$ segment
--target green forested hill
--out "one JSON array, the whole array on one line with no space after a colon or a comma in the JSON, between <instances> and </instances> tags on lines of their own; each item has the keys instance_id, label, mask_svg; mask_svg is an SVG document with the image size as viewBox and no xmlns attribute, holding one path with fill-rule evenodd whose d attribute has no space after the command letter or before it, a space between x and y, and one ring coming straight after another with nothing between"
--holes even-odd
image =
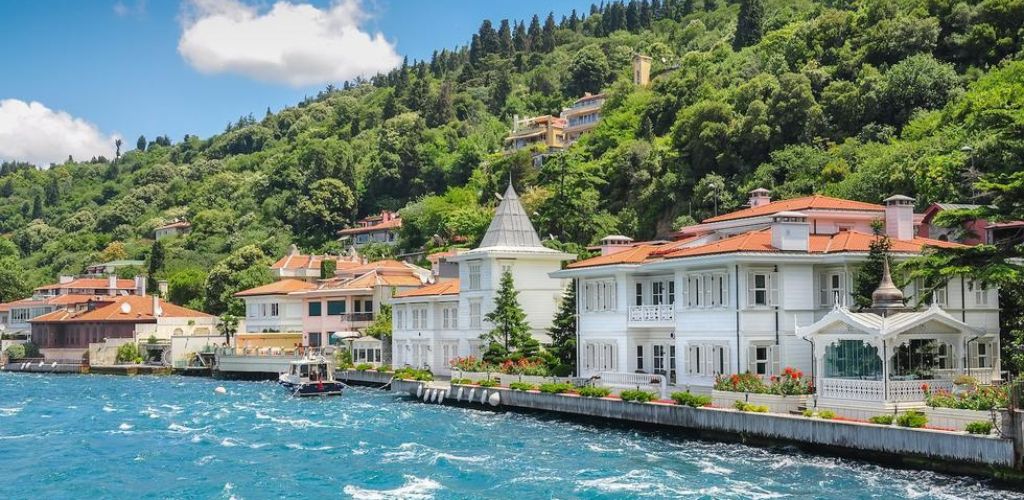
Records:
<instances>
[{"instance_id":1,"label":"green forested hill","mask_svg":"<svg viewBox=\"0 0 1024 500\"><path fill-rule=\"evenodd\" d=\"M512 175L540 232L564 243L587 244L612 231L647 238L666 234L675 225L737 207L749 189L764 185L781 198L818 192L873 202L898 191L921 201L986 201L972 184L982 175L993 179L1020 170L1024 153L1024 63L1022 59L1024 0L743 0L655 0L607 3L562 20L542 16L523 21L484 21L465 47L440 50L428 61L410 62L385 75L332 88L274 115L242 117L213 138L158 138L113 160L71 161L44 169L5 163L0 173L0 297L5 301L58 274L80 272L84 264L113 257L149 258L153 228L175 217L187 217L195 227L189 236L168 241L152 273L178 284L176 299L220 313L233 286L222 282L229 272L282 253L293 240L307 251L335 251L335 231L360 216L384 209L402 209L404 245L411 249L477 238L486 226L495 196ZM527 151L508 156L499 151L513 115L556 114L585 91L609 93L600 126L568 150L535 167ZM631 84L630 59L635 52L654 57L653 85L642 89Z\"/></svg>"}]
</instances>

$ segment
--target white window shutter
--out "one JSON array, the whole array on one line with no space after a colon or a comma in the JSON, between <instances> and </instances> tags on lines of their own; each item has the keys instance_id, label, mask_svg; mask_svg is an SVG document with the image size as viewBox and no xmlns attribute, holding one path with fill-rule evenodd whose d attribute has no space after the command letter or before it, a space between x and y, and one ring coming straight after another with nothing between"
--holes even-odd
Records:
<instances>
[{"instance_id":1,"label":"white window shutter","mask_svg":"<svg viewBox=\"0 0 1024 500\"><path fill-rule=\"evenodd\" d=\"M781 358L781 346L777 345L772 345L769 349L769 358L771 362L771 375L779 375L781 372L780 360Z\"/></svg>"},{"instance_id":2,"label":"white window shutter","mask_svg":"<svg viewBox=\"0 0 1024 500\"><path fill-rule=\"evenodd\" d=\"M769 305L778 305L779 301L778 296L778 273L772 273L768 275L768 279L770 291L769 296Z\"/></svg>"},{"instance_id":3,"label":"white window shutter","mask_svg":"<svg viewBox=\"0 0 1024 500\"><path fill-rule=\"evenodd\" d=\"M827 297L827 289L826 285L827 277L827 273L819 273L815 275L816 285L819 291L819 303L821 306L825 306L828 304Z\"/></svg>"},{"instance_id":4,"label":"white window shutter","mask_svg":"<svg viewBox=\"0 0 1024 500\"><path fill-rule=\"evenodd\" d=\"M747 367L747 371L751 373L756 373L756 354L757 346L752 344L748 344Z\"/></svg>"},{"instance_id":5,"label":"white window shutter","mask_svg":"<svg viewBox=\"0 0 1024 500\"><path fill-rule=\"evenodd\" d=\"M972 342L968 344L968 368L978 368L978 353L977 342Z\"/></svg>"},{"instance_id":6,"label":"white window shutter","mask_svg":"<svg viewBox=\"0 0 1024 500\"><path fill-rule=\"evenodd\" d=\"M748 272L748 294L747 305L748 307L752 306L756 304L755 293L755 285L756 281L754 272Z\"/></svg>"},{"instance_id":7,"label":"white window shutter","mask_svg":"<svg viewBox=\"0 0 1024 500\"><path fill-rule=\"evenodd\" d=\"M708 375L713 375L715 372L715 362L716 356L713 355L715 349L709 346L705 348L705 355L706 365L705 373Z\"/></svg>"}]
</instances>

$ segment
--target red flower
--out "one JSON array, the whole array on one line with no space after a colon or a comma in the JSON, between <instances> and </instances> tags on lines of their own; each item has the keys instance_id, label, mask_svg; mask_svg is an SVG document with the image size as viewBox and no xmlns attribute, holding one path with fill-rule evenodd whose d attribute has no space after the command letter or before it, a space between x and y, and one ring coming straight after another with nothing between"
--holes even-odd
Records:
<instances>
[{"instance_id":1,"label":"red flower","mask_svg":"<svg viewBox=\"0 0 1024 500\"><path fill-rule=\"evenodd\" d=\"M921 385L921 389L925 394L929 393L929 385L925 383Z\"/></svg>"},{"instance_id":2,"label":"red flower","mask_svg":"<svg viewBox=\"0 0 1024 500\"><path fill-rule=\"evenodd\" d=\"M803 377L803 375L802 371L796 371L793 373L793 377L797 379L799 379Z\"/></svg>"}]
</instances>

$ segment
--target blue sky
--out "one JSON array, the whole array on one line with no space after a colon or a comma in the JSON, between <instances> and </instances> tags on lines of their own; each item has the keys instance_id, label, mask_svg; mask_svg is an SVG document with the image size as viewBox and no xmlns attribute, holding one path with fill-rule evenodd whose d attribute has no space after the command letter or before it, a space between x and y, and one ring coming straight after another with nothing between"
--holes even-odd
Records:
<instances>
[{"instance_id":1,"label":"blue sky","mask_svg":"<svg viewBox=\"0 0 1024 500\"><path fill-rule=\"evenodd\" d=\"M260 117L268 106L276 111L322 89L328 80L386 65L406 54L412 59L429 57L433 50L466 43L483 19L524 18L554 10L557 18L574 8L586 13L591 2L522 0L507 2L468 0L314 0L310 2L292 0L280 10L273 2L257 0L100 0L96 1L45 0L26 2L0 2L0 62L0 160L22 159L37 162L67 157L62 148L84 155L117 133L133 146L138 135L154 136L167 134L176 142L186 133L208 136L222 131L226 123L251 112ZM302 24L320 18L329 11L338 30L348 29L352 38L325 40L301 36L310 30ZM273 39L263 39L264 27L286 25L299 31ZM247 33L258 33L258 43L240 43ZM63 144L57 135L73 136L73 144ZM280 52L283 62L268 55Z\"/></svg>"}]
</instances>

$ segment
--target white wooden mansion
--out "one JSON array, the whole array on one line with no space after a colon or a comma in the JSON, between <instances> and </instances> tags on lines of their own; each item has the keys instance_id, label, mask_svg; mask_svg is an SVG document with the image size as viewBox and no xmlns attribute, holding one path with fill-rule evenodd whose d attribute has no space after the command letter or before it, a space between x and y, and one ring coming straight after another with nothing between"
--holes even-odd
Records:
<instances>
[{"instance_id":1,"label":"white wooden mansion","mask_svg":"<svg viewBox=\"0 0 1024 500\"><path fill-rule=\"evenodd\" d=\"M484 318L493 308L502 273L507 269L512 273L520 304L523 308L535 338L543 342L548 340L546 331L550 326L567 281L548 276L562 267L562 263L574 259L574 255L556 251L543 246L511 184L506 191L478 248L452 256L449 261L458 263L459 279L437 282L424 288L398 293L393 299L393 362L395 366L425 367L440 375L450 375L449 362L455 358L481 354L481 335L493 328Z\"/></svg>"},{"instance_id":2,"label":"white wooden mansion","mask_svg":"<svg viewBox=\"0 0 1024 500\"><path fill-rule=\"evenodd\" d=\"M913 311L850 312L852 283L857 269L866 260L872 240L871 221L882 219L891 242L891 258L896 262L918 254L927 246L950 246L954 243L915 237L913 199L895 195L879 205L819 196L772 202L766 189L753 190L749 208L714 217L680 231L675 242L634 243L626 237L609 237L602 241L602 255L574 263L550 275L555 278L577 280L580 376L608 373L665 373L676 385L711 386L716 375L744 372L773 376L789 365L815 377L820 396L881 402L922 399L918 378L947 377L969 371L980 380L999 377L998 293L957 277L934 294L934 305L920 303L920 286L912 284L902 291Z\"/></svg>"}]
</instances>

